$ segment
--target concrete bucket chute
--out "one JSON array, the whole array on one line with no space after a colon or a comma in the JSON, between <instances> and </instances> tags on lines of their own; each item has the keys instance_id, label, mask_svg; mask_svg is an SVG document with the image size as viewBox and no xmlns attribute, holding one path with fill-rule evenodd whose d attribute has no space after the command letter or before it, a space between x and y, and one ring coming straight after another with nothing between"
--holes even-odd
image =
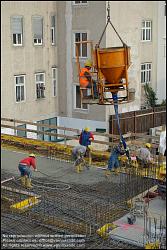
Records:
<instances>
[{"instance_id":1,"label":"concrete bucket chute","mask_svg":"<svg viewBox=\"0 0 167 250\"><path fill-rule=\"evenodd\" d=\"M96 53L95 51L96 56L95 61L96 59L96 63L98 70L100 70L105 79L104 83L104 87L108 88L112 91L119 91L119 89L123 89L124 84L127 88L128 86L127 71L130 65L130 47L113 47L109 48L96 48Z\"/></svg>"}]
</instances>

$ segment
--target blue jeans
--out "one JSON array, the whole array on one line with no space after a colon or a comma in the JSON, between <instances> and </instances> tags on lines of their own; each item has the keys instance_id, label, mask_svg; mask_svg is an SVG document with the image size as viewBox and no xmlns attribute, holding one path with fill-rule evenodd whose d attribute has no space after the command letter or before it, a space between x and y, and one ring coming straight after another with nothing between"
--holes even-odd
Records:
<instances>
[{"instance_id":1,"label":"blue jeans","mask_svg":"<svg viewBox=\"0 0 167 250\"><path fill-rule=\"evenodd\" d=\"M119 161L117 156L111 156L108 163L108 170L110 170L110 171L114 168L118 168L119 166Z\"/></svg>"},{"instance_id":2,"label":"blue jeans","mask_svg":"<svg viewBox=\"0 0 167 250\"><path fill-rule=\"evenodd\" d=\"M93 80L93 87L94 97L98 98L98 94L96 82ZM88 83L87 88L91 88L92 86L91 82L89 82L89 85Z\"/></svg>"},{"instance_id":3,"label":"blue jeans","mask_svg":"<svg viewBox=\"0 0 167 250\"><path fill-rule=\"evenodd\" d=\"M18 167L20 172L21 176L22 177L26 175L29 177L27 178L31 178L32 174L32 172L30 168L31 167L29 167L25 165L23 165L20 163Z\"/></svg>"}]
</instances>

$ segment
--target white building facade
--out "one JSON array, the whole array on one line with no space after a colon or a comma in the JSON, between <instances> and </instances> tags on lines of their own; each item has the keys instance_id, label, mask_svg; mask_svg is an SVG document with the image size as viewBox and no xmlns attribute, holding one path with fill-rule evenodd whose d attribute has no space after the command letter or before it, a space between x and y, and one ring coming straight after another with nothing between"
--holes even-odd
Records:
<instances>
[{"instance_id":1,"label":"white building facade","mask_svg":"<svg viewBox=\"0 0 167 250\"><path fill-rule=\"evenodd\" d=\"M107 8L108 2L104 1L8 1L2 1L1 4L1 52L2 63L1 68L1 116L14 119L26 120L48 124L52 124L80 129L88 125L93 130L104 129L108 132L108 122L110 115L114 114L114 110L112 106L89 105L81 105L80 100L79 84L77 74L75 52L75 41L92 40L95 45L98 41L106 24L107 16ZM148 81L157 93L160 102L167 97L165 95L166 78L165 71L166 60L165 5L165 1L110 1L110 14L112 23L122 38L131 48L131 65L129 69L129 86L136 89L136 97L134 102L119 107L119 112L125 112L137 110L141 108L143 100L143 86ZM118 40L115 35L110 27L105 34L100 47L114 46L118 45ZM83 46L81 52L81 58L82 64L89 56L89 52L87 48ZM41 139L48 140L52 140L51 136Z\"/></svg>"}]
</instances>

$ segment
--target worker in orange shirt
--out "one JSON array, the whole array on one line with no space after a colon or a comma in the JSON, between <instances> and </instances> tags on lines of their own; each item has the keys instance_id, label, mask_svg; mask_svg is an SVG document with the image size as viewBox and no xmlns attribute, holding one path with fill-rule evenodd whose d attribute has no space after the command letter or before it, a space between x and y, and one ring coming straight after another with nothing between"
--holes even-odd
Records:
<instances>
[{"instance_id":1,"label":"worker in orange shirt","mask_svg":"<svg viewBox=\"0 0 167 250\"><path fill-rule=\"evenodd\" d=\"M89 60L87 60L84 65L85 67L81 69L79 76L80 82L80 87L85 89L84 93L83 91L85 97L87 94L87 90L88 88L92 88L92 84L93 84L93 88L94 96L95 99L98 99L98 93L96 83L92 78L90 70L91 70L92 66L92 62Z\"/></svg>"},{"instance_id":2,"label":"worker in orange shirt","mask_svg":"<svg viewBox=\"0 0 167 250\"><path fill-rule=\"evenodd\" d=\"M23 159L19 162L18 168L20 172L21 176L21 184L26 187L28 188L32 188L31 181L32 172L31 170L31 166L33 167L34 171L37 171L36 163L36 159L34 158L36 158L35 154L32 153L28 155L30 156Z\"/></svg>"}]
</instances>

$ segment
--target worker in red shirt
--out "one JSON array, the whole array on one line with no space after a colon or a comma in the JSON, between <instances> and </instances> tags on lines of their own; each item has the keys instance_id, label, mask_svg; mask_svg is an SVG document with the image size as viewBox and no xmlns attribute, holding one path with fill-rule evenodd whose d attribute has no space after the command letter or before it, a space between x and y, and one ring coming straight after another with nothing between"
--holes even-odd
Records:
<instances>
[{"instance_id":1,"label":"worker in red shirt","mask_svg":"<svg viewBox=\"0 0 167 250\"><path fill-rule=\"evenodd\" d=\"M26 187L28 188L32 188L31 181L32 172L31 170L31 166L33 167L34 171L37 171L36 163L36 159L34 158L36 158L35 154L31 153L30 155L29 153L29 157L25 158L20 161L18 166L21 176L21 184Z\"/></svg>"}]
</instances>

